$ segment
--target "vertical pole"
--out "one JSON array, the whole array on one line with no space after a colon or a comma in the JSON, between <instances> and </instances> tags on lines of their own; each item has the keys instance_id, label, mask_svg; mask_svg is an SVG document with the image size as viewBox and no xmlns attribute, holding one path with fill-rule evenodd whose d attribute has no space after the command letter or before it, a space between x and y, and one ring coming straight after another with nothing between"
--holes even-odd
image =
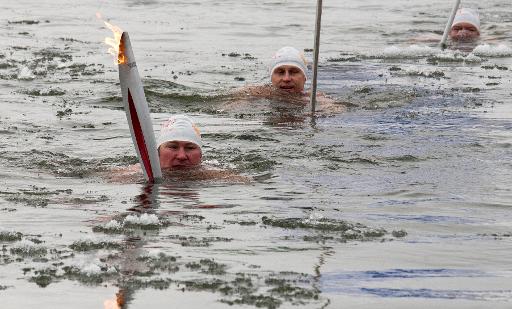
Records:
<instances>
[{"instance_id":1,"label":"vertical pole","mask_svg":"<svg viewBox=\"0 0 512 309\"><path fill-rule=\"evenodd\" d=\"M440 41L440 46L443 51L446 47L446 43L447 37L453 23L454 18L459 7L461 0L456 0L455 4L453 8L450 16L446 25L441 42Z\"/></svg>"},{"instance_id":2,"label":"vertical pole","mask_svg":"<svg viewBox=\"0 0 512 309\"><path fill-rule=\"evenodd\" d=\"M321 22L322 8L322 0L317 0L316 16L315 37L314 48L313 71L312 89L311 94L311 102L312 114L314 114L316 109L316 100L317 84L318 62L319 55L320 35Z\"/></svg>"}]
</instances>

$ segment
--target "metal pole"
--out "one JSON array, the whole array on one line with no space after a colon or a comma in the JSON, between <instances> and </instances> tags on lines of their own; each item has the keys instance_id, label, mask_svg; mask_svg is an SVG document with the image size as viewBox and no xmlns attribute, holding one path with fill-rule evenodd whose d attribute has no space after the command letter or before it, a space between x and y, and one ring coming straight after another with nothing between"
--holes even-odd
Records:
<instances>
[{"instance_id":1,"label":"metal pole","mask_svg":"<svg viewBox=\"0 0 512 309\"><path fill-rule=\"evenodd\" d=\"M461 0L456 0L455 4L453 8L450 16L446 25L440 45L441 49L445 49L446 47L446 43L447 37L453 23L454 18L459 7Z\"/></svg>"},{"instance_id":2,"label":"metal pole","mask_svg":"<svg viewBox=\"0 0 512 309\"><path fill-rule=\"evenodd\" d=\"M316 113L315 112L316 106L316 96L317 84L318 62L319 55L320 35L321 22L322 8L322 0L317 0L316 16L315 37L314 48L313 71L313 75L311 95L311 102L312 114Z\"/></svg>"}]
</instances>

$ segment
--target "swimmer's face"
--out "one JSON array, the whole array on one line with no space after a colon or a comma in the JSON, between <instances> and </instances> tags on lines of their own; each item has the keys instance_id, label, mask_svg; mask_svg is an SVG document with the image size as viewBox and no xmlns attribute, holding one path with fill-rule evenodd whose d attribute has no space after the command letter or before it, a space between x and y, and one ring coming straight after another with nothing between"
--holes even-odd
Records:
<instances>
[{"instance_id":1,"label":"swimmer's face","mask_svg":"<svg viewBox=\"0 0 512 309\"><path fill-rule=\"evenodd\" d=\"M276 68L273 72L271 78L272 85L277 88L291 93L300 93L304 90L304 86L306 78L300 69L294 66L288 65L283 65Z\"/></svg>"},{"instance_id":2,"label":"swimmer's face","mask_svg":"<svg viewBox=\"0 0 512 309\"><path fill-rule=\"evenodd\" d=\"M450 32L450 36L452 40L459 41L470 41L475 39L479 37L479 32L477 28L473 25L468 23L460 23L453 26L452 27Z\"/></svg>"},{"instance_id":3,"label":"swimmer's face","mask_svg":"<svg viewBox=\"0 0 512 309\"><path fill-rule=\"evenodd\" d=\"M169 141L159 146L159 153L160 165L161 169L173 170L190 168L197 166L201 163L202 158L202 154L201 150L199 146L193 143L184 141Z\"/></svg>"}]
</instances>

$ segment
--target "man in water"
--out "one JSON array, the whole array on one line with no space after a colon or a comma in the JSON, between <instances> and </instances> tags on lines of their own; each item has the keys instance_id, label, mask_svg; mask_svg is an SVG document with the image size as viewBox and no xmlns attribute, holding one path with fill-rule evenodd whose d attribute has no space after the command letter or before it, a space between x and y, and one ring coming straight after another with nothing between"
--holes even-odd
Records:
<instances>
[{"instance_id":1,"label":"man in water","mask_svg":"<svg viewBox=\"0 0 512 309\"><path fill-rule=\"evenodd\" d=\"M201 135L198 128L190 118L184 115L176 115L171 117L162 124L158 141L158 150L160 165L164 179L169 178L175 181L199 181L203 180L216 181L225 181L237 183L245 183L250 181L250 178L239 175L231 171L221 169L211 166L203 166L202 161L203 156ZM114 169L114 173L109 172L108 177L111 181L127 183L138 181L142 175L141 165L138 163L128 167Z\"/></svg>"},{"instance_id":2,"label":"man in water","mask_svg":"<svg viewBox=\"0 0 512 309\"><path fill-rule=\"evenodd\" d=\"M471 43L480 38L480 21L478 13L475 10L467 8L459 8L452 23L452 25L448 34L451 40L458 49L462 46L469 51L472 50L474 44L469 44L469 46L464 43ZM437 34L428 34L412 39L411 42L428 42L437 43L441 41L441 36Z\"/></svg>"},{"instance_id":3,"label":"man in water","mask_svg":"<svg viewBox=\"0 0 512 309\"><path fill-rule=\"evenodd\" d=\"M205 166L202 162L203 155L201 134L199 129L190 118L184 115L176 115L171 117L166 121L162 125L158 141L158 149L160 164L164 177L170 177L176 180L189 180L196 181L200 180L221 181L225 181L239 183L246 183L250 181L250 178L239 175L231 171L221 169L211 166Z\"/></svg>"},{"instance_id":4,"label":"man in water","mask_svg":"<svg viewBox=\"0 0 512 309\"><path fill-rule=\"evenodd\" d=\"M457 12L452 25L449 35L452 40L457 41L464 41L462 42L471 41L477 39L480 35L480 21L479 16L477 12L471 9L467 8L460 8Z\"/></svg>"},{"instance_id":5,"label":"man in water","mask_svg":"<svg viewBox=\"0 0 512 309\"><path fill-rule=\"evenodd\" d=\"M310 111L303 108L310 102L310 93L304 89L307 78L307 62L302 52L293 47L288 46L280 48L271 59L269 68L270 78L270 84L253 86L246 86L237 90L233 93L235 101L224 107L231 109L236 108L248 99L254 99L263 98L271 100L272 104L276 105L281 104L280 107L284 107L281 103L293 107L299 107L305 111ZM338 104L332 99L319 92L317 95L317 112L323 112L328 114L340 112L344 110L344 105Z\"/></svg>"},{"instance_id":6,"label":"man in water","mask_svg":"<svg viewBox=\"0 0 512 309\"><path fill-rule=\"evenodd\" d=\"M161 170L177 170L186 169L199 166L202 160L202 152L201 148L202 144L200 132L198 128L189 117L182 115L175 115L163 123L158 141L158 150Z\"/></svg>"}]
</instances>

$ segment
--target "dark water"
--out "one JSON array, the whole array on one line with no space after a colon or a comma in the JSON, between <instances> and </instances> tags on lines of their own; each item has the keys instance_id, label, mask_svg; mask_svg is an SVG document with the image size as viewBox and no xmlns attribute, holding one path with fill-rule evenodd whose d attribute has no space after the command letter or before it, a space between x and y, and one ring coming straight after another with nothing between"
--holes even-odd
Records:
<instances>
[{"instance_id":1,"label":"dark water","mask_svg":"<svg viewBox=\"0 0 512 309\"><path fill-rule=\"evenodd\" d=\"M319 89L343 103L347 111L311 120L295 108L279 102L259 99L234 102L227 91L248 84L261 84L268 80L267 63L273 51L286 44L309 50L313 41L315 3L296 1L243 1L89 1L77 3L20 1L1 4L0 112L0 298L3 308L103 308L116 308L116 292L126 308L177 306L189 308L277 307L334 308L400 308L440 306L444 308L508 308L512 295L512 271L509 260L512 243L512 195L511 48L512 12L507 1L464 4L480 8L483 38L472 46L455 46L441 52L434 43L417 43L412 40L425 34L440 34L452 4L436 1L357 1L324 3ZM115 65L102 40L111 34L94 15L98 10L111 22L129 32L157 132L161 121L175 113L189 113L202 129L206 163L253 179L249 184L226 181L167 181L151 187L136 177L113 182L107 180L111 170L137 162L124 115Z\"/></svg>"}]
</instances>

